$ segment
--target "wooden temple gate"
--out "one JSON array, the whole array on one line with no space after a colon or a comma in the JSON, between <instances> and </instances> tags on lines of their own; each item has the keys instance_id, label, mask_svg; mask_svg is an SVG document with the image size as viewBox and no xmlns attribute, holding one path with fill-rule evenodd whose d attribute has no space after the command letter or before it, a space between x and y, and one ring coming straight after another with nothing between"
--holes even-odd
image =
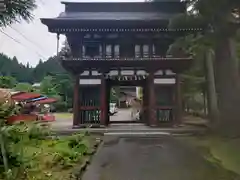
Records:
<instances>
[{"instance_id":1,"label":"wooden temple gate","mask_svg":"<svg viewBox=\"0 0 240 180\"><path fill-rule=\"evenodd\" d=\"M143 106L144 112L142 121L151 126L159 126L176 124L180 122L181 118L181 98L179 74L190 67L192 59L184 55L177 57L166 53L170 45L174 42L177 37L184 35L189 32L202 30L200 29L167 29L169 21L173 16L186 11L186 4L177 0L172 1L142 2L96 3L82 3L64 2L65 6L65 11L56 18L41 19L42 23L48 26L49 31L58 34L65 34L71 51L61 57L61 63L64 68L72 74L75 80L74 97L74 115L73 126L79 126L89 124L108 125L109 121L108 111L109 101L110 87L114 85L134 85L143 87Z\"/></svg>"}]
</instances>

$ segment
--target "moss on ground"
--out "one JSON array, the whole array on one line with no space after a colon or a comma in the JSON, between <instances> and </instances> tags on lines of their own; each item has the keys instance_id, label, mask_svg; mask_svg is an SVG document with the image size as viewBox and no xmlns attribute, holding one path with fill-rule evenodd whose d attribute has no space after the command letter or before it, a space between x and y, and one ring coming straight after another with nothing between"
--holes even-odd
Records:
<instances>
[{"instance_id":1,"label":"moss on ground","mask_svg":"<svg viewBox=\"0 0 240 180\"><path fill-rule=\"evenodd\" d=\"M218 137L210 136L206 136L196 137L190 136L188 137L182 137L178 139L180 139L187 143L197 148L208 161L219 164L224 168L228 170L232 171L240 175L240 138L238 139L226 139Z\"/></svg>"}]
</instances>

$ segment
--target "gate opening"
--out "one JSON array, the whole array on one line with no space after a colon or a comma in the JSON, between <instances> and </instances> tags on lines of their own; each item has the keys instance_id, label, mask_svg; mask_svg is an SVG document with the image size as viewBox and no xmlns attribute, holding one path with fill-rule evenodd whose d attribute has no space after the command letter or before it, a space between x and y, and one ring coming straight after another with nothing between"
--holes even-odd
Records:
<instances>
[{"instance_id":1,"label":"gate opening","mask_svg":"<svg viewBox=\"0 0 240 180\"><path fill-rule=\"evenodd\" d=\"M144 109L144 91L146 83L146 79L144 78L140 78L140 77L133 80L129 80L132 78L128 78L121 80L117 79L108 79L107 82L107 97L108 95L107 101L108 99L107 105L108 113L107 120L108 124L113 123L144 123L144 113L147 113Z\"/></svg>"}]
</instances>

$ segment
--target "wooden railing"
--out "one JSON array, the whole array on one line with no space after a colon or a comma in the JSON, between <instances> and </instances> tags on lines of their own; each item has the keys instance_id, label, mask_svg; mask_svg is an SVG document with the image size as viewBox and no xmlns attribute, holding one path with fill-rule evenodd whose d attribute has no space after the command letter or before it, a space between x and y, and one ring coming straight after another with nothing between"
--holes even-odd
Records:
<instances>
[{"instance_id":1,"label":"wooden railing","mask_svg":"<svg viewBox=\"0 0 240 180\"><path fill-rule=\"evenodd\" d=\"M72 57L74 58L63 58L63 60L79 60L96 61L94 60L99 61L105 61L103 60L111 61L126 60L133 61L140 60L138 61L143 60L192 60L192 58L188 57L175 58L173 57L150 57L142 58L144 57L138 58L139 57L127 58L122 58L124 57L116 58L76 58Z\"/></svg>"},{"instance_id":2,"label":"wooden railing","mask_svg":"<svg viewBox=\"0 0 240 180\"><path fill-rule=\"evenodd\" d=\"M157 121L160 123L171 123L173 120L173 109L156 109L157 115L156 113L157 117Z\"/></svg>"}]
</instances>

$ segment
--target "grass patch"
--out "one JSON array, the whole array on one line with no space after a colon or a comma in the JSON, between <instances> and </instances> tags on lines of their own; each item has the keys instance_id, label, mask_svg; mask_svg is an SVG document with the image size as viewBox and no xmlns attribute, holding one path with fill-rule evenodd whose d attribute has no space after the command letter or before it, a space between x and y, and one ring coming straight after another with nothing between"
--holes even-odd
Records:
<instances>
[{"instance_id":1,"label":"grass patch","mask_svg":"<svg viewBox=\"0 0 240 180\"><path fill-rule=\"evenodd\" d=\"M202 137L181 137L180 139L199 149L200 151L205 157L209 161L221 164L221 166L236 173L240 175L240 139L226 139L218 137L208 136L204 136Z\"/></svg>"}]
</instances>

